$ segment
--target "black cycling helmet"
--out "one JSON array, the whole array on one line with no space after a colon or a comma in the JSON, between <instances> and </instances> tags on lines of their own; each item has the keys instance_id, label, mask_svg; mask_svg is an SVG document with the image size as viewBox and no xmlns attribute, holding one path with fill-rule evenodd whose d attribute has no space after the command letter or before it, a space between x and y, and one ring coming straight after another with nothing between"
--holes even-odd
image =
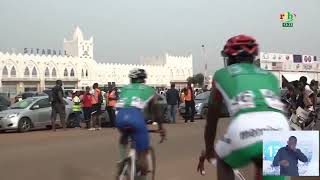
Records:
<instances>
[{"instance_id":1,"label":"black cycling helmet","mask_svg":"<svg viewBox=\"0 0 320 180\"><path fill-rule=\"evenodd\" d=\"M147 75L144 69L134 68L136 69L131 70L129 74L129 78L132 79L140 79L142 80L147 78Z\"/></svg>"}]
</instances>

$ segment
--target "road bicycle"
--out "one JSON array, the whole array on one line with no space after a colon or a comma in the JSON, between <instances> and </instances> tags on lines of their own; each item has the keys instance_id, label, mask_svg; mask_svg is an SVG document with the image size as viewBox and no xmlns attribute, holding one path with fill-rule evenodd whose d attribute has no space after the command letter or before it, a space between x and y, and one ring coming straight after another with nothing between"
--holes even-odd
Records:
<instances>
[{"instance_id":1,"label":"road bicycle","mask_svg":"<svg viewBox=\"0 0 320 180\"><path fill-rule=\"evenodd\" d=\"M116 180L135 180L136 177L141 175L141 171L137 165L137 153L135 149L134 143L136 143L131 139L130 138L129 144L130 148L127 154L127 157L118 163L118 169L116 177ZM154 149L150 146L148 150L147 159L148 166L148 170L147 179L150 180L155 180L156 166L156 157ZM125 128L124 131L130 133L128 134L132 133L133 129L129 128ZM157 130L148 130L150 134L151 133L161 133ZM160 139L162 140L158 143L162 143L164 139Z\"/></svg>"}]
</instances>

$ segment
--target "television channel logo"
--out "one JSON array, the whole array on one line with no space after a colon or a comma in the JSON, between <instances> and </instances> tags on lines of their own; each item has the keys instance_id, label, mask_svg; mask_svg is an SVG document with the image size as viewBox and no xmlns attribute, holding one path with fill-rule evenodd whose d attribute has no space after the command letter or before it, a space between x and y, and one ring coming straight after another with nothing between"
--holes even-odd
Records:
<instances>
[{"instance_id":1,"label":"television channel logo","mask_svg":"<svg viewBox=\"0 0 320 180\"><path fill-rule=\"evenodd\" d=\"M295 20L296 16L296 14L294 13L288 12L284 12L286 13L281 13L280 15L280 19L282 23L282 27L293 27L293 21Z\"/></svg>"}]
</instances>

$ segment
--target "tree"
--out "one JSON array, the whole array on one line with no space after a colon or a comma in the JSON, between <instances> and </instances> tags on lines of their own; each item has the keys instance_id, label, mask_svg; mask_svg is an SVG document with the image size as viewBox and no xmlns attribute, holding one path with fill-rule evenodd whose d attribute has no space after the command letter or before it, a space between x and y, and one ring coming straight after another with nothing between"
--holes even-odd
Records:
<instances>
[{"instance_id":1,"label":"tree","mask_svg":"<svg viewBox=\"0 0 320 180\"><path fill-rule=\"evenodd\" d=\"M197 83L196 82L194 76L191 76L187 78L187 82L193 84Z\"/></svg>"},{"instance_id":2,"label":"tree","mask_svg":"<svg viewBox=\"0 0 320 180\"><path fill-rule=\"evenodd\" d=\"M204 82L204 75L201 73L199 73L195 75L194 78L196 82L199 86L203 86Z\"/></svg>"}]
</instances>

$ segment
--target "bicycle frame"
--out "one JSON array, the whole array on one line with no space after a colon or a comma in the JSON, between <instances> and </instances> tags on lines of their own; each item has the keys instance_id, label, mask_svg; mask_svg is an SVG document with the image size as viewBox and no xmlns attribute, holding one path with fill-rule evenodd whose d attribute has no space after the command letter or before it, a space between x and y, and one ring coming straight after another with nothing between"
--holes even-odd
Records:
<instances>
[{"instance_id":1,"label":"bicycle frame","mask_svg":"<svg viewBox=\"0 0 320 180\"><path fill-rule=\"evenodd\" d=\"M128 142L129 147L130 146L127 156L121 163L126 163L130 158L131 164L130 169L130 180L134 180L134 176L135 178L137 174L136 173L137 169L136 164L137 156L137 152L136 152L134 144L135 142L130 138ZM121 172L119 178L119 180L123 180L125 176L124 175L129 167L128 164L125 164L123 168L122 166ZM152 162L152 158L150 154L148 154L147 157L147 159L149 170L153 171L155 167L154 166L151 162ZM158 133L158 131L156 130L149 130L149 133ZM153 149L151 146L150 149Z\"/></svg>"},{"instance_id":2,"label":"bicycle frame","mask_svg":"<svg viewBox=\"0 0 320 180\"><path fill-rule=\"evenodd\" d=\"M126 175L125 175L128 169L129 168L130 168L130 180L134 180L134 178L136 175L136 151L133 145L131 143L130 148L128 154L126 158L120 162L121 164L124 163L124 166L123 166L119 175L119 179L118 177L117 180L126 180ZM129 167L129 164L127 163L126 163L129 159L131 163Z\"/></svg>"},{"instance_id":3,"label":"bicycle frame","mask_svg":"<svg viewBox=\"0 0 320 180\"><path fill-rule=\"evenodd\" d=\"M131 165L131 172L130 170L131 174L130 175L133 180L136 174L136 151L135 149L131 147L129 151L128 156L131 160L132 164Z\"/></svg>"}]
</instances>

